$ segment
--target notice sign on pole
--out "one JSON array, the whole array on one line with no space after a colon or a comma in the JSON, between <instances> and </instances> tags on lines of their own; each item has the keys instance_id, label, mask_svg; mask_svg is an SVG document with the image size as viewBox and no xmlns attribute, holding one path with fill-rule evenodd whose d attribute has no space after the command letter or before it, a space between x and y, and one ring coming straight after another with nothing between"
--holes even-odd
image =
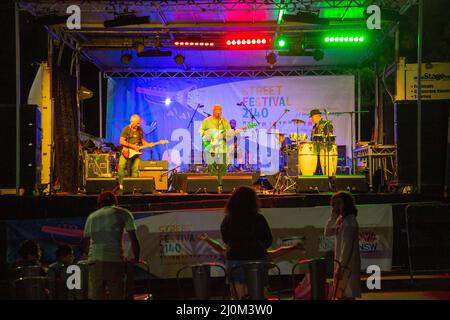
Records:
<instances>
[{"instance_id":1,"label":"notice sign on pole","mask_svg":"<svg viewBox=\"0 0 450 320\"><path fill-rule=\"evenodd\" d=\"M441 100L450 99L450 63L423 63L422 67L421 96L422 100ZM396 101L410 101L417 100L417 64L405 64L405 59L401 57L397 70L397 90Z\"/></svg>"}]
</instances>

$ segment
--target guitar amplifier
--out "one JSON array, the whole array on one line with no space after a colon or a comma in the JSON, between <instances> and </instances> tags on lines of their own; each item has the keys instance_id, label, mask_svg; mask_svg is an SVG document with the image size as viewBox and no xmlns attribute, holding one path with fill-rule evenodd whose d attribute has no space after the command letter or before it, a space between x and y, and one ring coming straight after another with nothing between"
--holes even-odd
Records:
<instances>
[{"instance_id":1,"label":"guitar amplifier","mask_svg":"<svg viewBox=\"0 0 450 320\"><path fill-rule=\"evenodd\" d=\"M97 153L99 154L93 153L95 154L85 154L85 158L86 178L108 178L112 177L112 174L110 160L110 153Z\"/></svg>"},{"instance_id":2,"label":"guitar amplifier","mask_svg":"<svg viewBox=\"0 0 450 320\"><path fill-rule=\"evenodd\" d=\"M168 161L141 161L139 167L139 177L150 178L154 178L154 184L155 190L160 191L168 191Z\"/></svg>"}]
</instances>

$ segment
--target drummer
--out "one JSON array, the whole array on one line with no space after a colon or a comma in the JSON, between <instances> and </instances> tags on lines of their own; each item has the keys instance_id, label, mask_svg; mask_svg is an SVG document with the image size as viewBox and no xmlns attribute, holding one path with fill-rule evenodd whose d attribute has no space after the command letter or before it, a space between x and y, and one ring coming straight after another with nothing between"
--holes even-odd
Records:
<instances>
[{"instance_id":1,"label":"drummer","mask_svg":"<svg viewBox=\"0 0 450 320\"><path fill-rule=\"evenodd\" d=\"M322 142L326 137L333 136L333 126L331 122L322 118L322 114L320 110L318 109L314 109L310 111L310 118L311 120L314 124L311 134L311 140L313 141L317 141L319 136L323 138L318 141Z\"/></svg>"}]
</instances>

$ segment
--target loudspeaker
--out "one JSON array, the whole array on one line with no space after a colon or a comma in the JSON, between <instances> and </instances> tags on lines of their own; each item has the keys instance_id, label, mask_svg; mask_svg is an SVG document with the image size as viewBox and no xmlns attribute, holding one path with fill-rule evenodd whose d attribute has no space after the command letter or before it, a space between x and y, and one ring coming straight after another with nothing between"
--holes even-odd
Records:
<instances>
[{"instance_id":1,"label":"loudspeaker","mask_svg":"<svg viewBox=\"0 0 450 320\"><path fill-rule=\"evenodd\" d=\"M292 151L290 151L287 155L287 172L288 176L292 176L294 177L298 176L300 172L299 171L298 164L299 166L298 155L298 151L296 150Z\"/></svg>"},{"instance_id":2,"label":"loudspeaker","mask_svg":"<svg viewBox=\"0 0 450 320\"><path fill-rule=\"evenodd\" d=\"M333 178L332 182L333 187L333 191L345 191L361 193L365 193L369 191L369 187L368 182L366 177L361 175L351 175L347 176L337 176Z\"/></svg>"},{"instance_id":3,"label":"loudspeaker","mask_svg":"<svg viewBox=\"0 0 450 320\"><path fill-rule=\"evenodd\" d=\"M253 176L250 174L246 175L232 176L226 176L222 177L222 192L227 193L231 193L237 188L242 185L251 186L253 183Z\"/></svg>"},{"instance_id":4,"label":"loudspeaker","mask_svg":"<svg viewBox=\"0 0 450 320\"><path fill-rule=\"evenodd\" d=\"M117 184L116 179L111 177L112 178L87 178L86 181L86 193L89 194L99 194L104 191L112 191L116 188Z\"/></svg>"},{"instance_id":5,"label":"loudspeaker","mask_svg":"<svg viewBox=\"0 0 450 320\"><path fill-rule=\"evenodd\" d=\"M310 192L328 192L330 189L329 182L329 178L326 176L311 176L305 177L299 176L297 180L297 186L296 191L297 193Z\"/></svg>"},{"instance_id":6,"label":"loudspeaker","mask_svg":"<svg viewBox=\"0 0 450 320\"><path fill-rule=\"evenodd\" d=\"M141 161L139 167L139 177L152 178L154 179L155 189L159 191L168 191L168 161Z\"/></svg>"},{"instance_id":7,"label":"loudspeaker","mask_svg":"<svg viewBox=\"0 0 450 320\"><path fill-rule=\"evenodd\" d=\"M137 193L144 194L153 193L154 191L155 182L153 178L131 177L125 177L123 180L123 194L133 194Z\"/></svg>"},{"instance_id":8,"label":"loudspeaker","mask_svg":"<svg viewBox=\"0 0 450 320\"><path fill-rule=\"evenodd\" d=\"M338 161L337 163L338 167L346 167L347 165L347 153L346 149L347 149L346 145L339 145L338 148Z\"/></svg>"},{"instance_id":9,"label":"loudspeaker","mask_svg":"<svg viewBox=\"0 0 450 320\"><path fill-rule=\"evenodd\" d=\"M37 106L33 105L22 105L20 108L20 187L31 188L35 188L36 184L40 184L41 180L41 141L42 137L41 128L41 114ZM0 118L9 120L0 126L0 136L8 139L7 145L4 145L4 150L0 164L0 172L2 172L0 183L0 188L10 188L15 187L16 153L16 128L15 124L16 114L16 105L0 105Z\"/></svg>"},{"instance_id":10,"label":"loudspeaker","mask_svg":"<svg viewBox=\"0 0 450 320\"><path fill-rule=\"evenodd\" d=\"M219 184L218 185L218 180L217 176L201 175L203 176L193 175L188 175L186 179L186 187L185 192L190 193L217 193Z\"/></svg>"}]
</instances>

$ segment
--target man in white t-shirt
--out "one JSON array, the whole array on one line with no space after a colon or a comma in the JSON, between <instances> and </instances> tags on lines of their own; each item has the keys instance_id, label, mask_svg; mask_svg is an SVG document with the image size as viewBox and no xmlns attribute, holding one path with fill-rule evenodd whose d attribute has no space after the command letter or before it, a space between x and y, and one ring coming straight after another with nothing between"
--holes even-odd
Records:
<instances>
[{"instance_id":1,"label":"man in white t-shirt","mask_svg":"<svg viewBox=\"0 0 450 320\"><path fill-rule=\"evenodd\" d=\"M98 203L100 208L89 215L86 222L84 231L85 243L85 252L88 256L89 270L89 299L124 299L124 285L126 270L126 265L123 253L122 237L123 237L124 230L128 233L134 257L133 263L139 261L140 248L136 233L136 227L134 218L130 211L124 208L119 207L115 194L111 192L103 192L98 198Z\"/></svg>"}]
</instances>

